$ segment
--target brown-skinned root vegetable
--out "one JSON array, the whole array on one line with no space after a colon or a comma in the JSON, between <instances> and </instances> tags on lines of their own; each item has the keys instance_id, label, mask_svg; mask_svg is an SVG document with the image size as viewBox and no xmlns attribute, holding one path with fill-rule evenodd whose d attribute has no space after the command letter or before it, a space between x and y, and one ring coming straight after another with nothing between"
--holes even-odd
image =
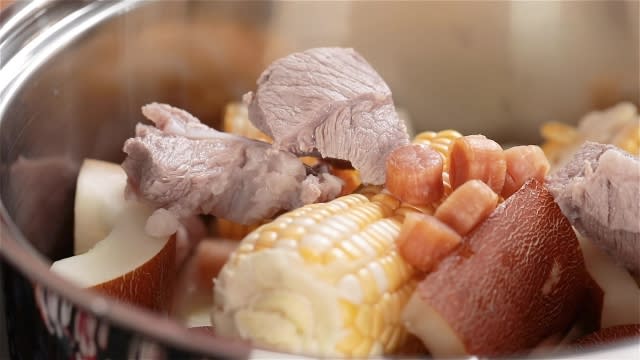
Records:
<instances>
[{"instance_id":1,"label":"brown-skinned root vegetable","mask_svg":"<svg viewBox=\"0 0 640 360\"><path fill-rule=\"evenodd\" d=\"M74 207L74 255L82 254L90 249L99 241L105 238L113 228L115 219L125 206L124 190L127 177L119 164L91 159L85 159L78 174Z\"/></svg>"},{"instance_id":2,"label":"brown-skinned root vegetable","mask_svg":"<svg viewBox=\"0 0 640 360\"><path fill-rule=\"evenodd\" d=\"M161 311L168 310L169 300L173 291L176 268L176 259L175 236L160 238L148 236L144 229L146 220L153 211L142 204L131 203L127 205L114 222L114 227L106 238L100 241L88 252L53 262L51 269L79 286L92 289L120 300L154 310Z\"/></svg>"},{"instance_id":3,"label":"brown-skinned root vegetable","mask_svg":"<svg viewBox=\"0 0 640 360\"><path fill-rule=\"evenodd\" d=\"M120 164L93 159L84 159L77 177L74 204L74 255L79 255L85 253L95 246L98 242L107 237L114 227L116 219L130 202L125 200L124 193L126 182L126 175ZM197 216L192 216L181 220L176 235L176 266L180 265L200 239L205 236L207 230L201 219Z\"/></svg>"},{"instance_id":4,"label":"brown-skinned root vegetable","mask_svg":"<svg viewBox=\"0 0 640 360\"><path fill-rule=\"evenodd\" d=\"M622 341L630 341L635 338L636 342L640 340L640 324L627 324L604 328L594 333L584 336L572 343L573 346L578 349L582 349L598 345L600 346Z\"/></svg>"},{"instance_id":5,"label":"brown-skinned root vegetable","mask_svg":"<svg viewBox=\"0 0 640 360\"><path fill-rule=\"evenodd\" d=\"M404 310L403 319L408 330L419 337L434 356L453 356L467 354L494 356L511 354L532 348L551 334L568 329L575 318L585 295L588 278L575 234L548 191L539 181L531 180L497 208L488 218L463 240L463 244L420 283Z\"/></svg>"},{"instance_id":6,"label":"brown-skinned root vegetable","mask_svg":"<svg viewBox=\"0 0 640 360\"><path fill-rule=\"evenodd\" d=\"M93 289L118 299L150 309L163 311L168 310L169 300L173 290L176 267L176 236L155 237L149 236L145 230L145 223L153 209L134 201L125 201L124 194L126 177L121 167L117 164L96 160L86 159L81 167L77 180L75 203L75 247L76 255L54 262L51 269L65 277L79 286Z\"/></svg>"},{"instance_id":7,"label":"brown-skinned root vegetable","mask_svg":"<svg viewBox=\"0 0 640 360\"><path fill-rule=\"evenodd\" d=\"M189 327L189 331L194 333L198 333L206 335L213 336L215 335L215 331L213 327L211 326L192 326L194 327Z\"/></svg>"}]
</instances>

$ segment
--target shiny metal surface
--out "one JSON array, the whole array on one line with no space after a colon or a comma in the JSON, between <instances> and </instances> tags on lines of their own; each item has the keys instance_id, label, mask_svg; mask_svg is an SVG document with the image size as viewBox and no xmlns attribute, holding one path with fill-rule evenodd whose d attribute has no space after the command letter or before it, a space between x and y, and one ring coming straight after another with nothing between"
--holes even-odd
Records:
<instances>
[{"instance_id":1,"label":"shiny metal surface","mask_svg":"<svg viewBox=\"0 0 640 360\"><path fill-rule=\"evenodd\" d=\"M536 143L539 139L537 130L542 121L576 122L585 112L624 100L640 103L638 1L592 2L315 2L135 1L105 2L40 0L16 3L0 14L0 194L6 219L18 226L20 233L8 231L26 247L33 247L45 262L70 255L73 194L78 165L85 156L120 162L122 142L132 134L135 123L142 120L140 106L151 101L163 101L184 108L216 127L224 105L252 89L260 72L271 61L290 52L316 46L351 46L363 54L389 83L397 105L407 110L417 131L455 128L464 133L482 133L502 141Z\"/></svg>"}]
</instances>

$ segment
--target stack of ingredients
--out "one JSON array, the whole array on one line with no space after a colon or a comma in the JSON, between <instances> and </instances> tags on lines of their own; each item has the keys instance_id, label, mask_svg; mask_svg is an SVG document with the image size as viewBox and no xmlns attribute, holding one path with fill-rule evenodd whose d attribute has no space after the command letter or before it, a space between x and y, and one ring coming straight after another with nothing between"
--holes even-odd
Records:
<instances>
[{"instance_id":1,"label":"stack of ingredients","mask_svg":"<svg viewBox=\"0 0 640 360\"><path fill-rule=\"evenodd\" d=\"M139 124L124 148L127 157L122 166L87 159L81 170L76 193L75 256L54 263L51 268L80 284L126 301L171 314L189 326L211 326L217 335L241 338L259 347L310 355L357 357L400 354L463 355L504 355L567 348L640 334L640 290L636 281L640 268L640 202L639 117L633 105L623 104L606 112L589 114L577 129L550 123L542 129L547 142L542 146L517 146L506 149L482 135L463 136L452 130L419 133L412 142L395 108L389 87L369 64L352 49L320 48L286 56L270 65L258 79L256 91L245 95L243 104L230 104L225 119L226 134L208 127L184 110L158 103L143 106L143 113L155 126Z\"/></svg>"}]
</instances>

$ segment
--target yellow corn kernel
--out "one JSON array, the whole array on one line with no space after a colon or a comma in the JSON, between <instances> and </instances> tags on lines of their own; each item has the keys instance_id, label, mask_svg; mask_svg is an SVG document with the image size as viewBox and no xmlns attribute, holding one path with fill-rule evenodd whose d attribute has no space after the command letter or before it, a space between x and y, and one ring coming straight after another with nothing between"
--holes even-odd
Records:
<instances>
[{"instance_id":1,"label":"yellow corn kernel","mask_svg":"<svg viewBox=\"0 0 640 360\"><path fill-rule=\"evenodd\" d=\"M621 131L618 135L614 142L615 145L628 152L637 156L640 156L640 119L637 124L631 124Z\"/></svg>"},{"instance_id":2,"label":"yellow corn kernel","mask_svg":"<svg viewBox=\"0 0 640 360\"><path fill-rule=\"evenodd\" d=\"M256 128L250 121L248 117L248 110L245 104L238 102L228 103L225 109L223 124L223 130L226 132L231 133L249 138L271 143L272 139L268 136Z\"/></svg>"},{"instance_id":3,"label":"yellow corn kernel","mask_svg":"<svg viewBox=\"0 0 640 360\"><path fill-rule=\"evenodd\" d=\"M551 142L562 144L569 144L575 141L578 137L578 132L576 128L570 125L556 122L550 122L543 125L540 130L542 136L546 141Z\"/></svg>"},{"instance_id":4,"label":"yellow corn kernel","mask_svg":"<svg viewBox=\"0 0 640 360\"><path fill-rule=\"evenodd\" d=\"M427 131L419 134L413 139L413 144L432 146L436 151L438 151L443 158L443 168L445 172L448 171L449 155L450 146L454 141L463 135L454 130L444 130L439 132Z\"/></svg>"}]
</instances>

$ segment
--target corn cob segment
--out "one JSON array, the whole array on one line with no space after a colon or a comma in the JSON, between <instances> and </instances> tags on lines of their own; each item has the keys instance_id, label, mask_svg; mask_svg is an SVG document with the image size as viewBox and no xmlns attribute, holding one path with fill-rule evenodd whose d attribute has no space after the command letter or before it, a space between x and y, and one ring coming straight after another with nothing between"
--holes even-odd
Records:
<instances>
[{"instance_id":1,"label":"corn cob segment","mask_svg":"<svg viewBox=\"0 0 640 360\"><path fill-rule=\"evenodd\" d=\"M458 131L448 129L450 130L444 130L439 132L427 131L420 133L415 137L412 143L420 145L429 145L439 152L442 156L445 167L445 170L448 169L448 162L450 147L454 141L463 136Z\"/></svg>"},{"instance_id":2,"label":"corn cob segment","mask_svg":"<svg viewBox=\"0 0 640 360\"><path fill-rule=\"evenodd\" d=\"M226 132L231 133L253 139L271 143L272 139L254 126L248 119L248 110L246 105L240 102L233 102L226 105L223 122L223 130Z\"/></svg>"},{"instance_id":3,"label":"corn cob segment","mask_svg":"<svg viewBox=\"0 0 640 360\"><path fill-rule=\"evenodd\" d=\"M401 204L389 195L379 193L368 197L361 194L348 195L324 204L312 204L285 214L268 224L263 225L243 239L238 249L231 257L216 280L212 321L218 333L248 339L260 345L286 351L324 356L346 356L361 357L393 352L403 345L409 336L401 323L401 311L416 286L416 271L401 258L396 249L395 241L400 231L402 216L394 214Z\"/></svg>"}]
</instances>

